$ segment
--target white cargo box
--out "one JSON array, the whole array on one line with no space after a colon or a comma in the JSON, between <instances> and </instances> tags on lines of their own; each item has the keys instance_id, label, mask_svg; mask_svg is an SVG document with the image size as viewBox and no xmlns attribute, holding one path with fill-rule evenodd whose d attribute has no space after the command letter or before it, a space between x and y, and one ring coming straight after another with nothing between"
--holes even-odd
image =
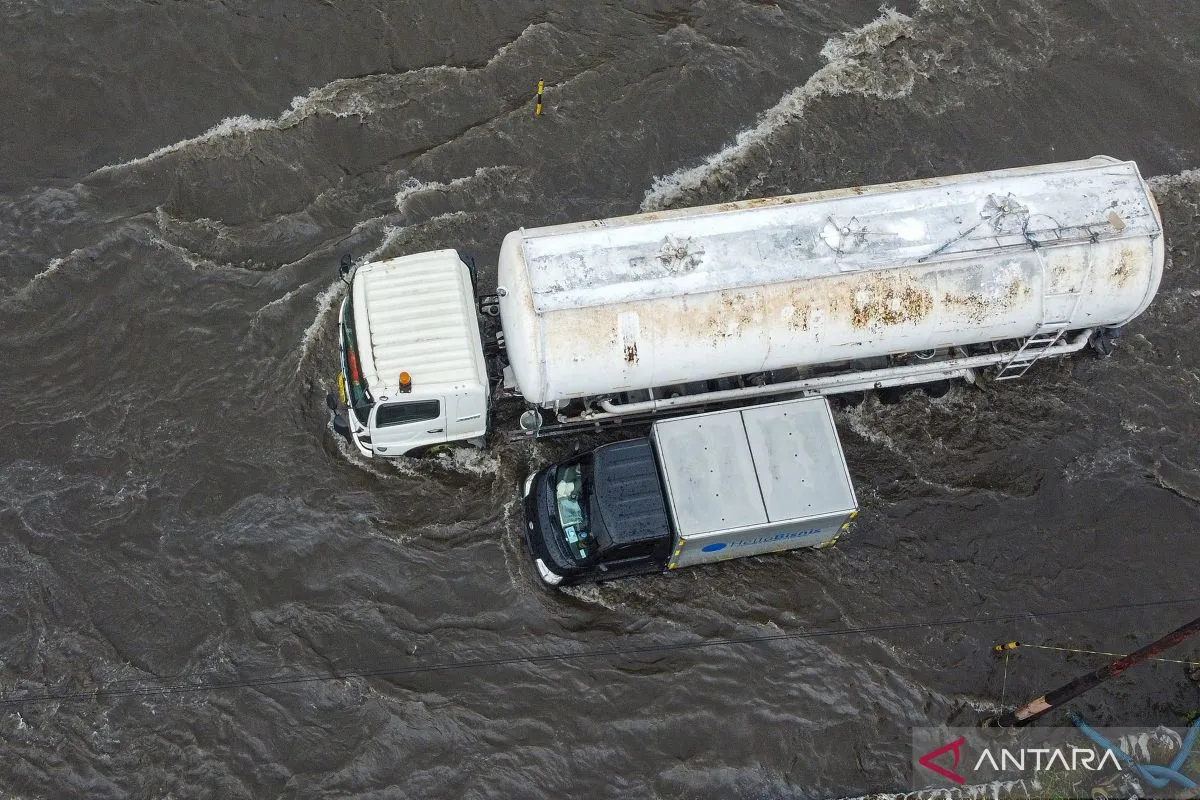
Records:
<instances>
[{"instance_id":1,"label":"white cargo box","mask_svg":"<svg viewBox=\"0 0 1200 800\"><path fill-rule=\"evenodd\" d=\"M739 557L824 544L833 540L858 510L855 494L829 405L820 396L655 422L651 436L661 468L667 504L677 539L668 569Z\"/></svg>"}]
</instances>

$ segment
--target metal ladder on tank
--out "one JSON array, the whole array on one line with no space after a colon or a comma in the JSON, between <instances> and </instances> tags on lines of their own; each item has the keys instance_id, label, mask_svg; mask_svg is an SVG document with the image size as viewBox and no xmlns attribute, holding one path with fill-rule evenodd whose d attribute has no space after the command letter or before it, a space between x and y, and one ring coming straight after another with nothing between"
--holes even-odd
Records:
<instances>
[{"instance_id":1,"label":"metal ladder on tank","mask_svg":"<svg viewBox=\"0 0 1200 800\"><path fill-rule=\"evenodd\" d=\"M1092 272L1091 251L1086 251L1087 266L1082 280L1075 291L1044 295L1042 321L1032 335L1028 337L1012 357L1001 363L993 380L1010 380L1020 378L1052 348L1061 341L1063 337L1072 326L1072 321L1080 303L1086 283ZM1058 319L1047 320L1047 300L1051 303L1060 302L1066 300L1071 304L1065 315L1059 314ZM1047 285L1046 266L1040 250L1035 250L1043 274L1043 286Z\"/></svg>"},{"instance_id":2,"label":"metal ladder on tank","mask_svg":"<svg viewBox=\"0 0 1200 800\"><path fill-rule=\"evenodd\" d=\"M1070 323L1043 323L1022 345L1011 358L1001 364L994 379L998 381L1016 379L1021 377L1054 346L1060 341L1070 326Z\"/></svg>"}]
</instances>

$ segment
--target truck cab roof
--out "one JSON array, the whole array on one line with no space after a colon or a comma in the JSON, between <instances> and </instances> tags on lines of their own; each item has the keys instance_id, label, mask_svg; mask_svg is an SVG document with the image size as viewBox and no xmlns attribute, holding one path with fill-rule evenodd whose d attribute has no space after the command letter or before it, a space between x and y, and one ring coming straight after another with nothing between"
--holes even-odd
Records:
<instances>
[{"instance_id":1,"label":"truck cab roof","mask_svg":"<svg viewBox=\"0 0 1200 800\"><path fill-rule=\"evenodd\" d=\"M400 372L407 372L417 393L488 385L472 286L468 270L456 251L447 249L366 264L356 269L351 288L354 324L359 340L358 354L363 376L375 396L398 394Z\"/></svg>"},{"instance_id":2,"label":"truck cab roof","mask_svg":"<svg viewBox=\"0 0 1200 800\"><path fill-rule=\"evenodd\" d=\"M624 545L661 540L672 535L664 501L662 486L650 440L642 438L603 446L595 450L592 468L596 505L602 517L602 525L597 527L597 536L605 550Z\"/></svg>"}]
</instances>

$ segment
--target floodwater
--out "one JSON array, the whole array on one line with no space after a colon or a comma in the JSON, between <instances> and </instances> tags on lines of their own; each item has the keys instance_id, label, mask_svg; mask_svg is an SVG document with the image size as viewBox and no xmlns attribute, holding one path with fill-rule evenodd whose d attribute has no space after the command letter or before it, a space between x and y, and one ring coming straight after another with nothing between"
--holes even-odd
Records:
<instances>
[{"instance_id":1,"label":"floodwater","mask_svg":"<svg viewBox=\"0 0 1200 800\"><path fill-rule=\"evenodd\" d=\"M906 788L911 726L976 720L1104 663L1092 656L1023 649L1003 671L989 647L1006 639L1123 653L1195 617L1200 603L1144 604L1200 596L1200 421L1200 86L1200 5L1176 0L928 0L881 10L874 2L638 1L625 3L101 2L16 0L0 7L0 389L6 412L0 431L0 794L16 797L489 797L826 798ZM322 400L334 377L338 261L457 246L491 266L504 233L517 228L661 208L1097 155L1135 159L1157 188L1172 258L1157 298L1107 362L1084 356L1036 366L1025 381L838 412L838 422L863 508L858 528L833 550L748 559L562 593L539 590L522 551L517 486L531 468L570 451L571 442L506 443L441 462L367 463L329 430ZM1200 696L1177 663L1144 665L1072 706L1103 725L1179 724ZM537 80L546 80L544 115L532 113ZM713 642L785 635L762 643Z\"/></svg>"}]
</instances>

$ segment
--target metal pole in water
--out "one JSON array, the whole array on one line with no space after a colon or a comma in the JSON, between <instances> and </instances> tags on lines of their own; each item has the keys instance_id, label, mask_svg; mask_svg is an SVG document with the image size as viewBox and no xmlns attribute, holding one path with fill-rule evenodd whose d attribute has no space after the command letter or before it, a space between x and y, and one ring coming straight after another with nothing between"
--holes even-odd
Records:
<instances>
[{"instance_id":1,"label":"metal pole in water","mask_svg":"<svg viewBox=\"0 0 1200 800\"><path fill-rule=\"evenodd\" d=\"M540 116L542 113L543 100L544 80L539 80L537 89L537 93L535 109L535 116Z\"/></svg>"},{"instance_id":2,"label":"metal pole in water","mask_svg":"<svg viewBox=\"0 0 1200 800\"><path fill-rule=\"evenodd\" d=\"M1081 676L1062 686L1035 699L1013 712L1006 712L998 717L987 720L984 724L1005 727L1024 726L1056 707L1074 698L1105 681L1146 660L1180 643L1200 631L1200 618L1197 618L1163 637L1140 649L1086 675Z\"/></svg>"}]
</instances>

